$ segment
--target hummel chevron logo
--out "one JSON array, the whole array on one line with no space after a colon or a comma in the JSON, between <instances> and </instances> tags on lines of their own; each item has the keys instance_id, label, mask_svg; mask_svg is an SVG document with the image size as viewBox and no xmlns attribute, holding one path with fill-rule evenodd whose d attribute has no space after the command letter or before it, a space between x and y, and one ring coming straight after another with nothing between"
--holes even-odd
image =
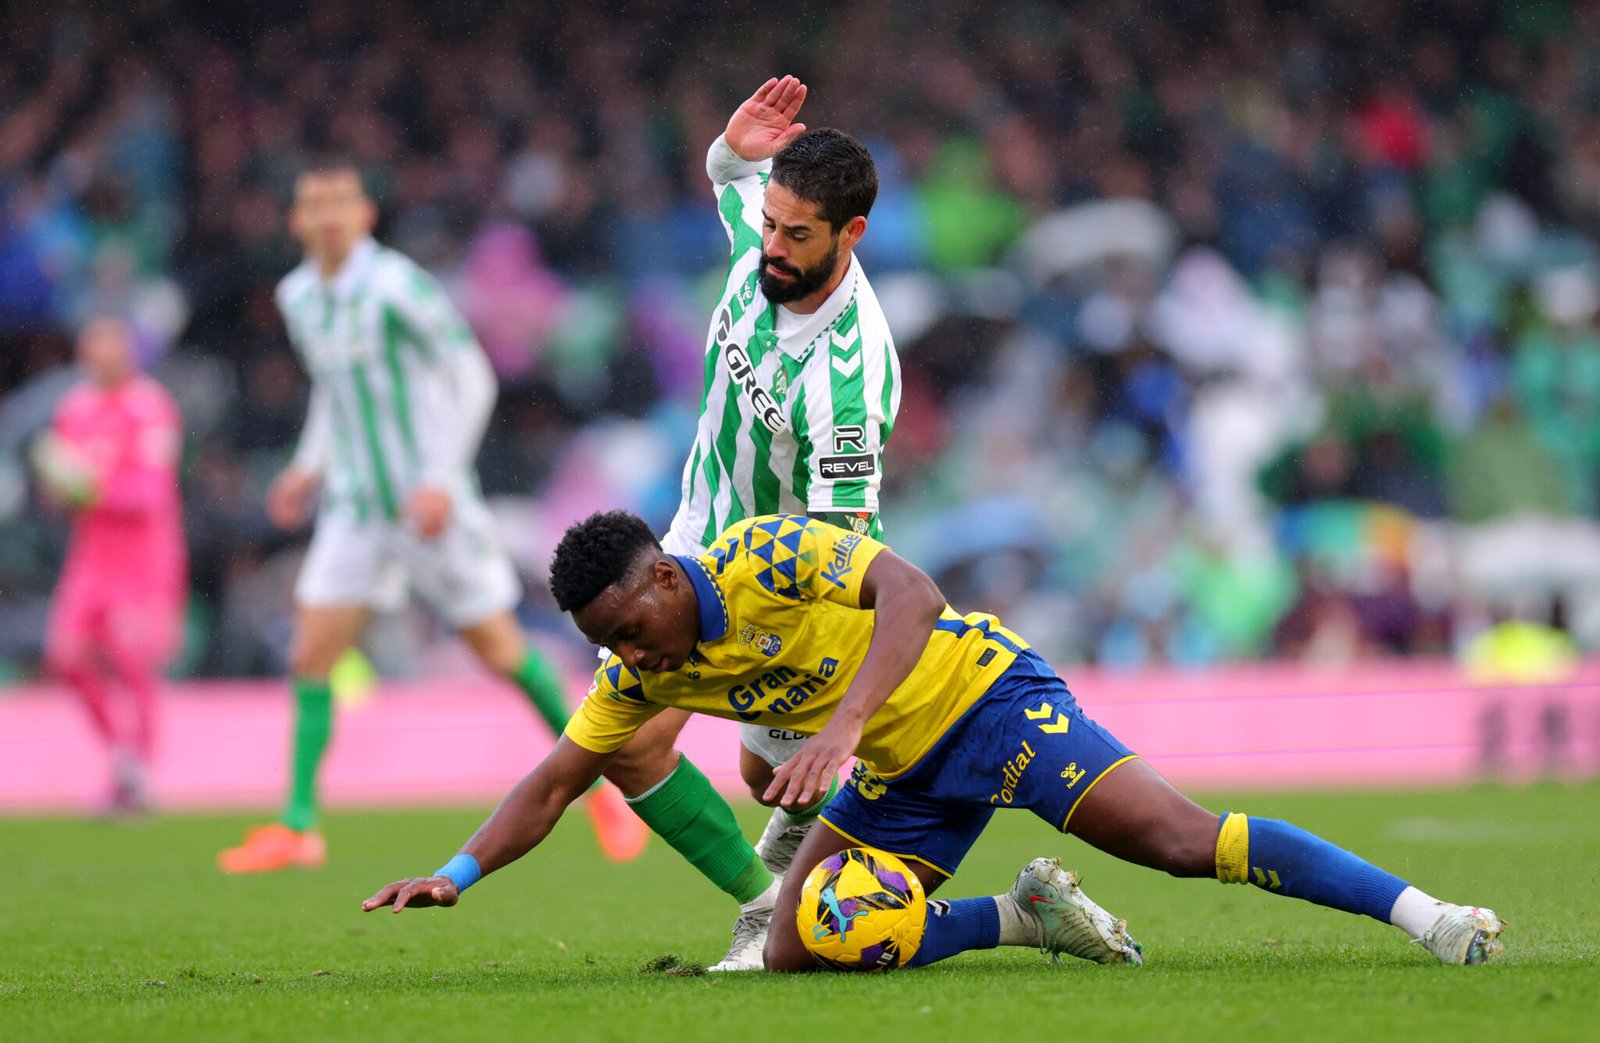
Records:
<instances>
[{"instance_id":1,"label":"hummel chevron logo","mask_svg":"<svg viewBox=\"0 0 1600 1043\"><path fill-rule=\"evenodd\" d=\"M1035 710L1024 709L1024 714L1029 720L1038 721L1045 720L1055 713L1055 720L1050 723L1042 723L1038 725L1040 731L1049 734L1064 734L1070 729L1070 720L1064 712L1057 712L1052 705L1047 702L1041 702L1040 706Z\"/></svg>"},{"instance_id":2,"label":"hummel chevron logo","mask_svg":"<svg viewBox=\"0 0 1600 1043\"><path fill-rule=\"evenodd\" d=\"M833 368L843 376L849 377L861 366L861 358L858 354L846 361L837 356L832 356L831 363Z\"/></svg>"},{"instance_id":3,"label":"hummel chevron logo","mask_svg":"<svg viewBox=\"0 0 1600 1043\"><path fill-rule=\"evenodd\" d=\"M835 331L830 331L830 343L833 352L842 357L846 357L854 353L859 345L857 341L844 339Z\"/></svg>"}]
</instances>

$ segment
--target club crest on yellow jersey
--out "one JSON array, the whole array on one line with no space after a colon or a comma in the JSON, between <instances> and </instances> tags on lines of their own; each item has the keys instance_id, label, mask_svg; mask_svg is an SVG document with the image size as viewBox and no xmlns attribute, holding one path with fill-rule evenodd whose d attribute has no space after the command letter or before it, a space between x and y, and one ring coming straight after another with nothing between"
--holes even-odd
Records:
<instances>
[{"instance_id":1,"label":"club crest on yellow jersey","mask_svg":"<svg viewBox=\"0 0 1600 1043\"><path fill-rule=\"evenodd\" d=\"M750 647L770 658L776 655L781 651L783 644L781 637L775 632L759 628L752 624L747 624L739 631L739 644Z\"/></svg>"}]
</instances>

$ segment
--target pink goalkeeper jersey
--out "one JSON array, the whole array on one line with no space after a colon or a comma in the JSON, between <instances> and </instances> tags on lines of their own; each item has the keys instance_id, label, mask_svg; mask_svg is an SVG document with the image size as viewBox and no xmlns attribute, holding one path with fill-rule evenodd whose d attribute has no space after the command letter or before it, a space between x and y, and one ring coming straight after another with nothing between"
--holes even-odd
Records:
<instances>
[{"instance_id":1,"label":"pink goalkeeper jersey","mask_svg":"<svg viewBox=\"0 0 1600 1043\"><path fill-rule=\"evenodd\" d=\"M65 396L54 419L53 432L91 465L95 476L92 504L77 513L61 583L62 593L68 596L133 600L175 606L181 603L185 584L186 561L178 483L178 464L181 439L179 413L167 391L149 377L138 376L110 390L83 382Z\"/></svg>"}]
</instances>

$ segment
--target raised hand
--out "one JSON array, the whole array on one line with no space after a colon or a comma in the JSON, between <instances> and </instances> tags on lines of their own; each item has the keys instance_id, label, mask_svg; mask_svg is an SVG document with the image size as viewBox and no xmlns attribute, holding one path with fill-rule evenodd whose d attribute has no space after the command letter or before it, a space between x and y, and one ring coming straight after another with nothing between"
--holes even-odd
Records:
<instances>
[{"instance_id":1,"label":"raised hand","mask_svg":"<svg viewBox=\"0 0 1600 1043\"><path fill-rule=\"evenodd\" d=\"M729 147L742 159L753 162L764 160L777 154L807 128L804 124L793 122L807 96L807 87L794 76L770 79L738 107L728 123L724 136Z\"/></svg>"}]
</instances>

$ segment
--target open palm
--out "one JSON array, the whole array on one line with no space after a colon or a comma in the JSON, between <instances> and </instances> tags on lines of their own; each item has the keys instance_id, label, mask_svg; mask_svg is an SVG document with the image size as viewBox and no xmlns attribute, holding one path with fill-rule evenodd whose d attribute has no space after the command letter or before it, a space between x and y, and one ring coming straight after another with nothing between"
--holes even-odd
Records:
<instances>
[{"instance_id":1,"label":"open palm","mask_svg":"<svg viewBox=\"0 0 1600 1043\"><path fill-rule=\"evenodd\" d=\"M725 132L725 141L740 158L753 162L773 157L806 129L804 124L793 122L806 97L807 87L795 77L787 75L779 79L769 79L748 99L742 103L730 119Z\"/></svg>"}]
</instances>

